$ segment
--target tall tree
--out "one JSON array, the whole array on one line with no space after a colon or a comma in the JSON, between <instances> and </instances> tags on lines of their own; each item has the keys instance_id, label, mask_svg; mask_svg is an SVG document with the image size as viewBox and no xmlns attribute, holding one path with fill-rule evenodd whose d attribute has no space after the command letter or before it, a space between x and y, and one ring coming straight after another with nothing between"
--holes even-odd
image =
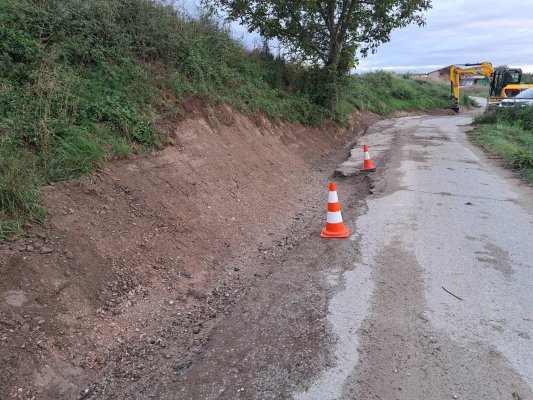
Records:
<instances>
[{"instance_id":1,"label":"tall tree","mask_svg":"<svg viewBox=\"0 0 533 400\"><path fill-rule=\"evenodd\" d=\"M326 66L334 66L337 72L343 74L347 72L357 63L356 56L358 51L365 58L369 52L374 52L379 45L390 40L390 34L393 29L407 26L412 23L424 25L423 12L431 7L431 0L269 0L257 1L235 0L204 0L204 3L227 12L229 20L236 20L245 25L251 31L257 31L264 37L270 39L275 38L290 51L292 55L302 60L320 62Z\"/></svg>"}]
</instances>

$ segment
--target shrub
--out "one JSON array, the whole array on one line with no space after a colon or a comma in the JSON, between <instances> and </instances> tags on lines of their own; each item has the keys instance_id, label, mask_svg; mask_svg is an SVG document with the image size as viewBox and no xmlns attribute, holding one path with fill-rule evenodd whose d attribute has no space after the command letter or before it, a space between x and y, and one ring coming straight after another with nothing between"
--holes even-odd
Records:
<instances>
[{"instance_id":1,"label":"shrub","mask_svg":"<svg viewBox=\"0 0 533 400\"><path fill-rule=\"evenodd\" d=\"M474 121L479 124L485 124L504 123L518 126L527 131L533 132L533 107L524 106L518 107L496 108L495 109L480 115Z\"/></svg>"},{"instance_id":2,"label":"shrub","mask_svg":"<svg viewBox=\"0 0 533 400\"><path fill-rule=\"evenodd\" d=\"M483 144L490 150L506 159L509 165L519 170L526 180L533 182L533 108L525 106L523 107L517 107L501 108L495 109L478 116L475 120L477 126L475 134L479 141Z\"/></svg>"}]
</instances>

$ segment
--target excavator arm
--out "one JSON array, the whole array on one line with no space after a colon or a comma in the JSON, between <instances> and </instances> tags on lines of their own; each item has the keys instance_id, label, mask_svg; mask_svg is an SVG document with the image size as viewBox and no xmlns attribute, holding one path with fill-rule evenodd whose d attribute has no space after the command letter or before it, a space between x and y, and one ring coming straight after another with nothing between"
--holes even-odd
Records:
<instances>
[{"instance_id":1,"label":"excavator arm","mask_svg":"<svg viewBox=\"0 0 533 400\"><path fill-rule=\"evenodd\" d=\"M486 77L491 81L494 70L490 62L480 62L482 63L468 64L454 65L450 66L450 78L453 95L454 99L454 104L450 107L456 111L460 110L459 109L460 95L459 97L460 79L461 75L468 74L475 74L482 75Z\"/></svg>"}]
</instances>

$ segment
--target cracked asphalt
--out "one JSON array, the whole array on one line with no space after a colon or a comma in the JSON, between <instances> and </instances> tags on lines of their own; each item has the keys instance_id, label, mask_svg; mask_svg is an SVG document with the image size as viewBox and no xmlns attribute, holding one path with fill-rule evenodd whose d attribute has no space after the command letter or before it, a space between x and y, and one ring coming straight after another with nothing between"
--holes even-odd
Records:
<instances>
[{"instance_id":1,"label":"cracked asphalt","mask_svg":"<svg viewBox=\"0 0 533 400\"><path fill-rule=\"evenodd\" d=\"M473 116L468 114L451 117L413 117L383 121L374 125L359 143L376 144L379 173L374 177L375 185L374 194L367 199L367 211L351 222L359 239L360 255L352 270L344 274L344 287L330 301L329 319L340 344L334 349L338 363L324 371L308 388L297 395L297 399L513 399L513 392L525 398L533 397L533 268L533 191L507 171L497 166L468 141L466 132ZM343 320L337 317L338 309L351 310Z\"/></svg>"}]
</instances>

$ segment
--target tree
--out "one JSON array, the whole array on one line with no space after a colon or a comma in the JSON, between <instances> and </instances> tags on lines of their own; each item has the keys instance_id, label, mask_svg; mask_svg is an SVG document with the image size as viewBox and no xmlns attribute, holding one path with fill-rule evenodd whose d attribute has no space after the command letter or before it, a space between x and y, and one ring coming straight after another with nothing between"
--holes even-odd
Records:
<instances>
[{"instance_id":1,"label":"tree","mask_svg":"<svg viewBox=\"0 0 533 400\"><path fill-rule=\"evenodd\" d=\"M522 82L520 83L529 84L533 84L533 73L524 73L522 77Z\"/></svg>"},{"instance_id":2,"label":"tree","mask_svg":"<svg viewBox=\"0 0 533 400\"><path fill-rule=\"evenodd\" d=\"M206 4L222 10L227 13L229 20L237 21L246 26L250 32L256 31L269 40L275 38L289 50L294 58L319 63L327 67L332 67L339 74L344 74L357 64L356 55L358 50L363 58L370 52L374 52L379 45L390 40L390 34L393 29L407 26L412 23L422 26L425 22L421 13L431 7L431 0L269 0L257 1L235 0L203 0Z\"/></svg>"}]
</instances>

